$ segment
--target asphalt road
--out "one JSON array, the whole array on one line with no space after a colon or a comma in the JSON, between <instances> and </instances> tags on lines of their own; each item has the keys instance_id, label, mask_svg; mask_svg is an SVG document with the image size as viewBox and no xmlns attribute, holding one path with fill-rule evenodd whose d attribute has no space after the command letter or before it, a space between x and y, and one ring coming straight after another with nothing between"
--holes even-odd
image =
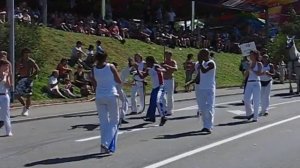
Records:
<instances>
[{"instance_id":1,"label":"asphalt road","mask_svg":"<svg viewBox=\"0 0 300 168\"><path fill-rule=\"evenodd\" d=\"M272 93L277 95L271 99L272 108L268 117L260 117L258 123L251 123L241 119L236 119L239 115L244 115L244 107L240 104L242 96L230 96L217 98L217 104L215 122L215 127L212 135L202 135L198 132L201 128L201 120L195 117L197 108L195 101L175 102L175 115L171 117L164 127L157 127L158 121L154 124L145 123L141 119L142 115L127 117L131 124L123 125L120 129L117 152L111 156L100 155L98 118L95 112L81 114L67 115L61 117L42 120L18 123L13 125L14 137L0 137L0 168L10 168L33 167L42 168L46 167L53 168L92 168L96 167L105 168L154 168L158 167L173 168L276 168L299 168L300 162L300 134L299 130L300 122L299 97L293 97L280 95L280 90ZM2 128L0 135L4 134Z\"/></svg>"}]
</instances>

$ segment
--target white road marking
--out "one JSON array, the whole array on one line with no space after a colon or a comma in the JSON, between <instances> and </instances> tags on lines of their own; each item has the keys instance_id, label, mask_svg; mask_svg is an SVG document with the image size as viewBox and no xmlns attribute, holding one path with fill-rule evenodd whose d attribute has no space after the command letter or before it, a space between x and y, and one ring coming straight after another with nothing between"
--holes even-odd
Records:
<instances>
[{"instance_id":1,"label":"white road marking","mask_svg":"<svg viewBox=\"0 0 300 168\"><path fill-rule=\"evenodd\" d=\"M143 168L158 168L176 161L196 154L204 151L221 145L238 139L242 138L255 133L260 132L267 129L292 121L300 118L300 115L297 115L297 116L286 119L275 123L271 124L249 131L237 135L211 144L201 147L191 151L186 152L181 154L153 164L145 167ZM297 102L299 101L295 101L293 102ZM289 103L291 103L290 101Z\"/></svg>"},{"instance_id":2,"label":"white road marking","mask_svg":"<svg viewBox=\"0 0 300 168\"><path fill-rule=\"evenodd\" d=\"M227 110L227 112L232 113L236 115L244 115L247 113L245 111L241 110ZM270 107L269 110L277 108L275 106L274 108L274 104L273 107ZM260 109L261 109L261 108L260 107Z\"/></svg>"},{"instance_id":3,"label":"white road marking","mask_svg":"<svg viewBox=\"0 0 300 168\"><path fill-rule=\"evenodd\" d=\"M136 132L148 129L155 127L157 127L160 125L155 125L145 128L141 128L135 129L124 131L119 131L118 134L119 135L126 133L129 133ZM102 136L96 136L92 137L83 139L75 140L75 142L84 142L93 140L98 139L102 138L100 137Z\"/></svg>"},{"instance_id":4,"label":"white road marking","mask_svg":"<svg viewBox=\"0 0 300 168\"><path fill-rule=\"evenodd\" d=\"M135 129L126 131L119 131L118 134L119 135L126 133L128 133L140 131L152 128L152 127L156 127L159 125L155 125L151 127ZM280 105L293 103L298 102L300 102L300 100L293 100L295 101L291 101L279 103L270 105L270 109ZM83 139L75 140L75 142L84 142L98 139L101 137L99 136L93 136L95 137L91 137ZM192 106L191 106L174 110L175 111L184 111L198 109L198 106L196 105ZM229 112L237 115L241 115L245 114L245 111L237 110L226 110ZM216 106L223 105L225 105L235 103L239 103L242 101L231 101L229 102L225 102L216 104Z\"/></svg>"}]
</instances>

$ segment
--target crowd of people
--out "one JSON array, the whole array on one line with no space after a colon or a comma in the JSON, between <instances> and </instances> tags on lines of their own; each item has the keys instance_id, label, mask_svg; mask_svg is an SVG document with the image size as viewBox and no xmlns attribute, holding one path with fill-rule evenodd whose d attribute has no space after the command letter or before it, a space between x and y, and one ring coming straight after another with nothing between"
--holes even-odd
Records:
<instances>
[{"instance_id":1,"label":"crowd of people","mask_svg":"<svg viewBox=\"0 0 300 168\"><path fill-rule=\"evenodd\" d=\"M117 135L120 124L124 124L128 123L125 119L127 115L135 115L144 112L144 104L138 108L135 102L137 97L137 93L141 94L145 94L145 78L150 75L152 88L150 99L150 103L145 116L144 121L153 123L157 121L155 114L157 110L160 115L160 126L164 126L168 120L168 116L174 115L173 105L174 103L173 93L174 89L174 74L177 70L177 63L172 57L172 52L166 50L164 62L158 63L154 56L149 56L144 59L141 54L135 54L133 58L128 58L128 66L121 70L118 69L118 63L108 63L109 57L103 48L93 54L94 63L89 72L89 81L95 93L95 101L101 126L101 152L107 154L111 154L116 151ZM270 95L274 73L274 65L270 63L269 57L266 52L251 51L246 63L243 74L245 78L244 102L246 111L245 119L253 122L257 122L260 116L267 116L269 113ZM195 91L198 107L197 116L202 117L203 123L203 129L199 131L204 134L211 134L213 130L215 109L216 75L216 70L217 66L213 59L211 52L207 49L201 49L198 54L196 63L192 62L193 56L189 54L184 65L187 72L186 88L189 89L190 85L195 84ZM33 82L39 71L39 67L30 56L31 52L28 48L22 49L22 57L16 63L16 73L18 76L16 87L16 95L24 107L22 115L29 116L30 100L32 93ZM5 126L7 136L13 136L10 122L9 97L9 91L12 85L12 71L11 64L7 59L7 53L4 51L0 51L0 107L0 126ZM64 59L59 63L58 70L54 70L49 78L49 87L54 89L61 80L67 85L71 85L70 80L71 69L67 68L68 62ZM126 84L132 86L132 102L131 113L128 113L128 101L123 88ZM75 73L80 76L81 70L86 61L78 60L74 62L78 69ZM77 42L73 50L77 54L83 52L81 48L82 43ZM145 97L140 95L140 102L145 103ZM196 73L195 78L189 73ZM59 74L63 70L65 74ZM76 83L81 86L84 83ZM117 104L120 98L121 104ZM261 105L261 112L258 111Z\"/></svg>"}]
</instances>

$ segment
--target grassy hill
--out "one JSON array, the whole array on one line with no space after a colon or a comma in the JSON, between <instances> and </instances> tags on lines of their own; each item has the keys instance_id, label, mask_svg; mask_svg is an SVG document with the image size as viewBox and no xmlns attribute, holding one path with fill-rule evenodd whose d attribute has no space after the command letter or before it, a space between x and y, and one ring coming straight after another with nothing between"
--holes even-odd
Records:
<instances>
[{"instance_id":1,"label":"grassy hill","mask_svg":"<svg viewBox=\"0 0 300 168\"><path fill-rule=\"evenodd\" d=\"M130 39L123 45L116 40L111 38L80 34L61 31L49 28L40 27L35 30L38 35L39 33L39 44L38 49L39 57L42 57L45 61L41 69L42 71L39 76L39 77L35 82L35 89L34 100L42 100L49 99L46 95L42 93L41 88L47 85L48 77L53 69L56 67L61 58L70 58L71 50L77 41L82 41L85 49L91 44L94 45L97 40L101 40L103 46L109 54L109 60L116 62L122 67L125 67L127 62L127 58L137 52L141 53L144 57L147 56L152 55L156 57L158 61L163 61L163 46L145 43L138 40ZM241 57L240 55L224 53L217 53L215 56L217 67L217 87L227 87L240 85L241 81L241 74L238 69ZM175 76L178 83L178 90L182 90L184 85L184 71L182 65L186 58L186 55L190 53L194 54L195 58L199 50L190 48L178 48L172 49L166 48L173 52L174 58L178 62L179 71L177 71Z\"/></svg>"}]
</instances>

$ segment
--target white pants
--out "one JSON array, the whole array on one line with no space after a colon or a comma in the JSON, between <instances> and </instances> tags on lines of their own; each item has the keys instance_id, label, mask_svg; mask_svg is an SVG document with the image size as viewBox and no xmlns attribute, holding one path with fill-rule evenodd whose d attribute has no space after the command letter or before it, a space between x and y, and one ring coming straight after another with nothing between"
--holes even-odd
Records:
<instances>
[{"instance_id":1,"label":"white pants","mask_svg":"<svg viewBox=\"0 0 300 168\"><path fill-rule=\"evenodd\" d=\"M199 96L200 110L202 114L203 126L204 128L211 129L213 128L214 119L215 107L215 89L199 89L199 92L201 92L201 94L199 94Z\"/></svg>"},{"instance_id":2,"label":"white pants","mask_svg":"<svg viewBox=\"0 0 300 168\"><path fill-rule=\"evenodd\" d=\"M4 95L0 95L0 121L3 121L4 123L4 124L6 131L6 135L7 135L12 132L10 116L10 98L8 94Z\"/></svg>"},{"instance_id":3,"label":"white pants","mask_svg":"<svg viewBox=\"0 0 300 168\"><path fill-rule=\"evenodd\" d=\"M121 87L117 87L118 95L119 93L119 98L121 101L121 105L119 110L120 114L120 119L124 119L124 118L127 113L129 107L129 103L125 92L124 91Z\"/></svg>"},{"instance_id":4,"label":"white pants","mask_svg":"<svg viewBox=\"0 0 300 168\"><path fill-rule=\"evenodd\" d=\"M261 112L264 113L268 112L270 103L270 94L272 86L272 81L270 81L270 82L267 86L263 87L262 85L261 90Z\"/></svg>"},{"instance_id":5,"label":"white pants","mask_svg":"<svg viewBox=\"0 0 300 168\"><path fill-rule=\"evenodd\" d=\"M164 80L164 84L166 93L167 102L167 106L166 111L167 109L167 114L173 114L174 98L174 79L170 79L168 80Z\"/></svg>"},{"instance_id":6,"label":"white pants","mask_svg":"<svg viewBox=\"0 0 300 168\"><path fill-rule=\"evenodd\" d=\"M134 85L133 84L131 91L131 106L132 112L141 112L137 110L137 104L136 99L137 93L139 94L140 104L140 110L144 109L145 100L144 89L143 84L142 83L138 83Z\"/></svg>"},{"instance_id":7,"label":"white pants","mask_svg":"<svg viewBox=\"0 0 300 168\"><path fill-rule=\"evenodd\" d=\"M254 111L254 115L253 119L256 120L258 119L259 112L260 98L261 86L260 82L247 82L247 84L245 90L244 97L244 101L246 113L247 116L249 116L253 114L253 110ZM252 102L253 100L253 104L252 106Z\"/></svg>"},{"instance_id":8,"label":"white pants","mask_svg":"<svg viewBox=\"0 0 300 168\"><path fill-rule=\"evenodd\" d=\"M118 97L116 96L108 96L106 97L96 98L95 102L97 107L98 115L100 123L100 129L101 139L100 143L109 149L113 152L115 151L117 141L117 137L119 120L118 99L117 101Z\"/></svg>"},{"instance_id":9,"label":"white pants","mask_svg":"<svg viewBox=\"0 0 300 168\"><path fill-rule=\"evenodd\" d=\"M199 109L201 109L200 106L200 102L201 104L200 99L200 86L201 85L197 84L195 86L195 94L198 107L198 112L202 111Z\"/></svg>"}]
</instances>

